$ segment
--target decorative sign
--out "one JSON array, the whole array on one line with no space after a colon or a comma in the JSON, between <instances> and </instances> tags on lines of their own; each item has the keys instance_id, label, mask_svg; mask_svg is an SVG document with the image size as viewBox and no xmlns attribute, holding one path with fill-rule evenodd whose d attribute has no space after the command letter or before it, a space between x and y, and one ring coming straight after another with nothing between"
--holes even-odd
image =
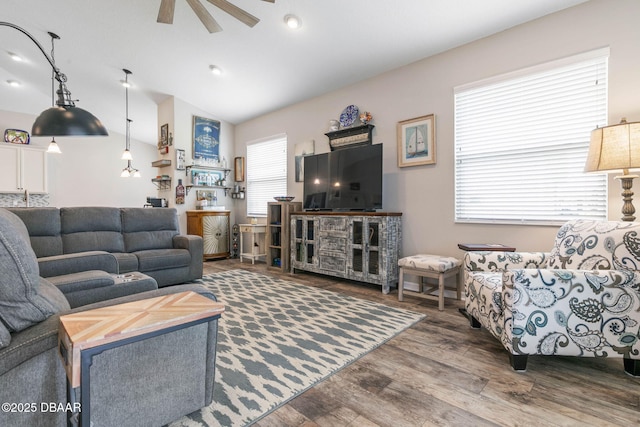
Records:
<instances>
[{"instance_id":1,"label":"decorative sign","mask_svg":"<svg viewBox=\"0 0 640 427\"><path fill-rule=\"evenodd\" d=\"M5 142L9 143L20 144L30 144L30 136L28 132L23 130L13 129L6 129L4 134L4 138Z\"/></svg>"},{"instance_id":2,"label":"decorative sign","mask_svg":"<svg viewBox=\"0 0 640 427\"><path fill-rule=\"evenodd\" d=\"M219 152L220 122L215 120L194 116L193 117L193 158L196 159L210 160L216 162L220 161Z\"/></svg>"}]
</instances>

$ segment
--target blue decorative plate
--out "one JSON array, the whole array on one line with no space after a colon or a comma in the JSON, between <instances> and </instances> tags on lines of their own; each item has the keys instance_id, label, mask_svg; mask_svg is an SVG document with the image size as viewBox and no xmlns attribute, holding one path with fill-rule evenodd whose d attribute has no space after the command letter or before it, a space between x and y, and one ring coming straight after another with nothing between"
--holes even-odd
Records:
<instances>
[{"instance_id":1,"label":"blue decorative plate","mask_svg":"<svg viewBox=\"0 0 640 427\"><path fill-rule=\"evenodd\" d=\"M348 127L352 125L357 120L359 115L359 111L358 107L354 105L350 105L344 109L340 116L340 123L342 127Z\"/></svg>"}]
</instances>

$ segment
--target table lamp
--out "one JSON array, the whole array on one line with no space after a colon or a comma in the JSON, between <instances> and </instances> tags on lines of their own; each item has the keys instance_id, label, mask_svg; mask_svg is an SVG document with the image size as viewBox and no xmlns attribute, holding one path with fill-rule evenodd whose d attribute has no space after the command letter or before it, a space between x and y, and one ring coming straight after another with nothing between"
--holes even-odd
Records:
<instances>
[{"instance_id":1,"label":"table lamp","mask_svg":"<svg viewBox=\"0 0 640 427\"><path fill-rule=\"evenodd\" d=\"M629 174L629 169L640 168L640 122L634 122L628 123L624 117L619 124L598 128L592 131L590 145L584 172L592 172L622 170L622 175L614 177L621 180L623 203L622 210L622 221L635 221L635 209L632 203L633 192L631 190L633 181L638 175Z\"/></svg>"}]
</instances>

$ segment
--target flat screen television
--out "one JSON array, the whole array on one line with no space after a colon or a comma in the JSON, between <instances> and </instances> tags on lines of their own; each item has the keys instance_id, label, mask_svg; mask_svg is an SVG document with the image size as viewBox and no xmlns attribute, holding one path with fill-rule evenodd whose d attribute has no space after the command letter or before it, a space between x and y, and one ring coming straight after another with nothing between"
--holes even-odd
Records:
<instances>
[{"instance_id":1,"label":"flat screen television","mask_svg":"<svg viewBox=\"0 0 640 427\"><path fill-rule=\"evenodd\" d=\"M304 183L303 196L304 200L303 209L308 210L320 210L351 211L355 210L372 211L382 208L382 144L371 145L342 149L326 153L304 157Z\"/></svg>"}]
</instances>

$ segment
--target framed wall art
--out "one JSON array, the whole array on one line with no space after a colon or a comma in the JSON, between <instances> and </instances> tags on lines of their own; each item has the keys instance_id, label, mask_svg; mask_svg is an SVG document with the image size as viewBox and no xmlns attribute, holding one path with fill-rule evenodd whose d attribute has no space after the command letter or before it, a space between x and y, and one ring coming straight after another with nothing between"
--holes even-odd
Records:
<instances>
[{"instance_id":1,"label":"framed wall art","mask_svg":"<svg viewBox=\"0 0 640 427\"><path fill-rule=\"evenodd\" d=\"M179 170L185 170L185 163L186 159L185 150L179 149L175 149L176 155L176 169Z\"/></svg>"},{"instance_id":2,"label":"framed wall art","mask_svg":"<svg viewBox=\"0 0 640 427\"><path fill-rule=\"evenodd\" d=\"M163 124L160 129L160 136L159 147L164 147L169 145L169 127L168 122L167 124Z\"/></svg>"},{"instance_id":3,"label":"framed wall art","mask_svg":"<svg viewBox=\"0 0 640 427\"><path fill-rule=\"evenodd\" d=\"M436 162L435 127L435 116L432 114L398 122L397 127L398 165L400 167L435 164Z\"/></svg>"},{"instance_id":4,"label":"framed wall art","mask_svg":"<svg viewBox=\"0 0 640 427\"><path fill-rule=\"evenodd\" d=\"M193 159L198 159L216 162L220 161L219 153L220 129L220 122L215 120L196 116L193 116Z\"/></svg>"},{"instance_id":5,"label":"framed wall art","mask_svg":"<svg viewBox=\"0 0 640 427\"><path fill-rule=\"evenodd\" d=\"M295 182L304 182L304 157L310 155L314 155L314 140L310 140L308 141L302 142L295 144L294 154L295 158Z\"/></svg>"},{"instance_id":6,"label":"framed wall art","mask_svg":"<svg viewBox=\"0 0 640 427\"><path fill-rule=\"evenodd\" d=\"M244 157L235 157L234 162L234 181L237 182L243 182L245 178L245 176Z\"/></svg>"}]
</instances>

